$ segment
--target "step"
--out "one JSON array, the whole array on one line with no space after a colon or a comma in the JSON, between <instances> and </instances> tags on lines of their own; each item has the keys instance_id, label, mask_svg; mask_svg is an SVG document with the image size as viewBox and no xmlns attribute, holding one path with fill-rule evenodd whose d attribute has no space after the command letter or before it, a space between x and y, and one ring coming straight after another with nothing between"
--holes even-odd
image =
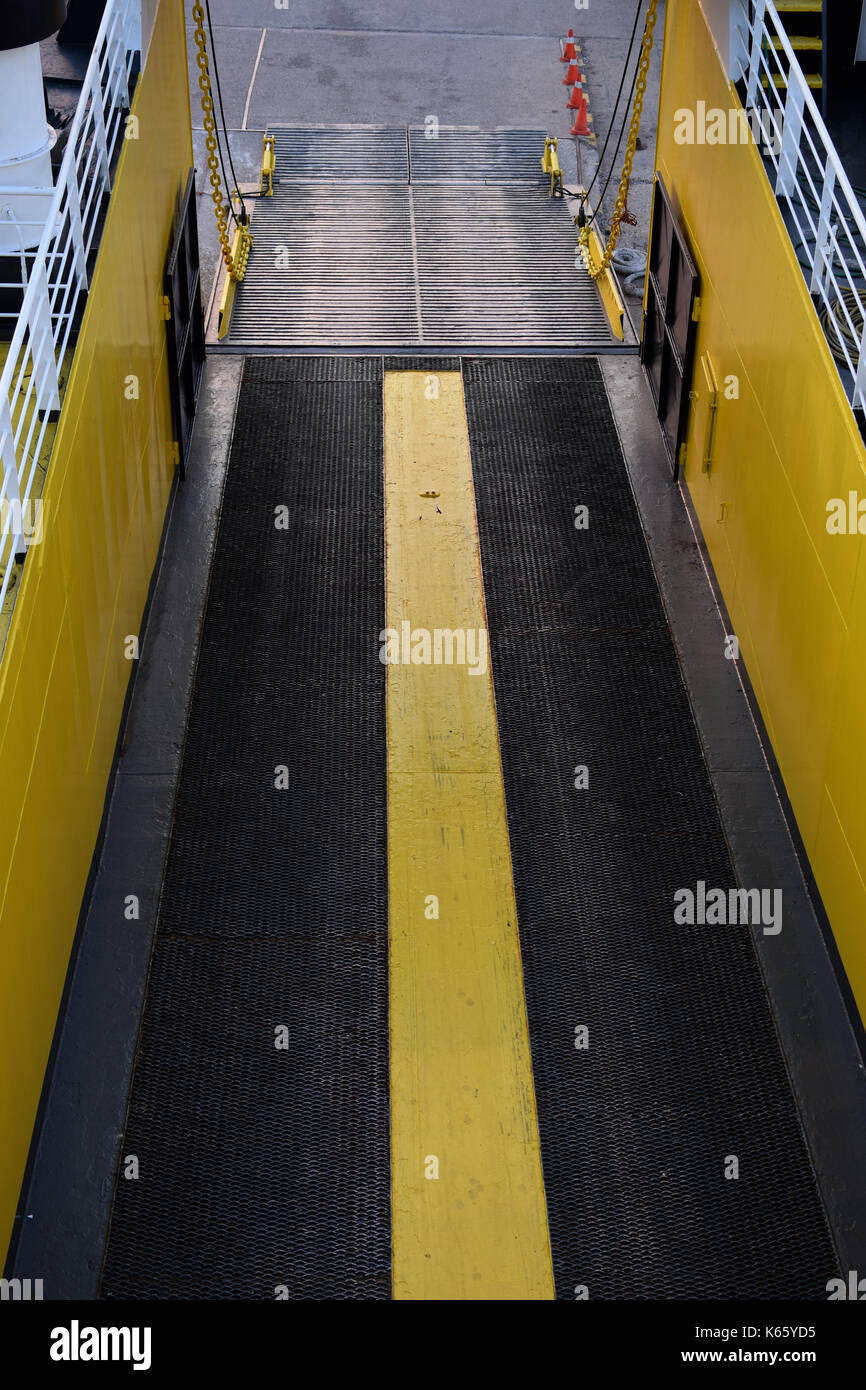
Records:
<instances>
[{"instance_id":1,"label":"step","mask_svg":"<svg viewBox=\"0 0 866 1390\"><path fill-rule=\"evenodd\" d=\"M789 35L788 40L792 48L796 51L821 51L823 47L822 39L817 36L795 36ZM782 48L783 42L780 38L774 37L772 41L773 45L777 50Z\"/></svg>"},{"instance_id":2,"label":"step","mask_svg":"<svg viewBox=\"0 0 866 1390\"><path fill-rule=\"evenodd\" d=\"M808 86L812 89L819 89L823 87L823 77L819 74L803 74ZM787 83L786 78L780 74L774 74L773 79L774 85L778 88L787 88ZM761 79L761 84L764 89L768 86L768 80L765 74Z\"/></svg>"}]
</instances>

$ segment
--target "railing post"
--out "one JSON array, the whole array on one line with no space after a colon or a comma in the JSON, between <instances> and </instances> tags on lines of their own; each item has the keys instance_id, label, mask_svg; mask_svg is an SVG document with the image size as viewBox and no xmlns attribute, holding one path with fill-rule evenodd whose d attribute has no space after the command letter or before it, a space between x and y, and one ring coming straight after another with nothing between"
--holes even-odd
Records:
<instances>
[{"instance_id":1,"label":"railing post","mask_svg":"<svg viewBox=\"0 0 866 1390\"><path fill-rule=\"evenodd\" d=\"M825 294L827 282L832 273L832 259L827 256L827 249L831 243L831 217L835 184L835 173L828 158L825 164L824 177L816 239L815 253L810 280L810 294L818 293Z\"/></svg>"},{"instance_id":2,"label":"railing post","mask_svg":"<svg viewBox=\"0 0 866 1390\"><path fill-rule=\"evenodd\" d=\"M60 412L59 376L55 354L48 281L44 261L37 256L31 274L30 284L34 297L29 326L30 334L30 349L33 360L32 376L36 386L36 404L39 411Z\"/></svg>"},{"instance_id":3,"label":"railing post","mask_svg":"<svg viewBox=\"0 0 866 1390\"><path fill-rule=\"evenodd\" d=\"M127 53L141 52L142 46L142 5L141 0L127 0L126 6L125 43Z\"/></svg>"},{"instance_id":4,"label":"railing post","mask_svg":"<svg viewBox=\"0 0 866 1390\"><path fill-rule=\"evenodd\" d=\"M110 88L113 106L117 109L123 109L129 105L127 65L126 29L123 15L116 9L107 35L106 56L108 67L106 86Z\"/></svg>"},{"instance_id":5,"label":"railing post","mask_svg":"<svg viewBox=\"0 0 866 1390\"><path fill-rule=\"evenodd\" d=\"M755 15L752 23L746 103L746 110L755 108L757 92L760 80L760 57L764 35L766 6L766 0L755 0Z\"/></svg>"},{"instance_id":6,"label":"railing post","mask_svg":"<svg viewBox=\"0 0 866 1390\"><path fill-rule=\"evenodd\" d=\"M70 233L74 249L74 256L78 280L78 289L88 289L87 261L81 216L80 195L76 168L73 161L70 168L67 189L67 207L69 211Z\"/></svg>"},{"instance_id":7,"label":"railing post","mask_svg":"<svg viewBox=\"0 0 866 1390\"><path fill-rule=\"evenodd\" d=\"M110 192L112 188L111 174L103 106L103 92L101 82L97 84L91 95L94 130L99 164L101 168L104 187Z\"/></svg>"},{"instance_id":8,"label":"railing post","mask_svg":"<svg viewBox=\"0 0 866 1390\"><path fill-rule=\"evenodd\" d=\"M781 145L775 190L776 195L790 196L796 184L796 174L803 120L806 83L799 68L791 67L788 73L787 88L783 117Z\"/></svg>"},{"instance_id":9,"label":"railing post","mask_svg":"<svg viewBox=\"0 0 866 1390\"><path fill-rule=\"evenodd\" d=\"M10 518L10 528L12 536L12 553L18 560L26 551L26 544L23 533L23 523L20 491L18 462L16 458L12 417L8 399L4 391L0 397L0 462L3 468L5 486L4 491L4 498L7 514Z\"/></svg>"},{"instance_id":10,"label":"railing post","mask_svg":"<svg viewBox=\"0 0 866 1390\"><path fill-rule=\"evenodd\" d=\"M856 406L858 402L861 409L866 410L866 319L861 330L861 335L852 401L852 406Z\"/></svg>"},{"instance_id":11,"label":"railing post","mask_svg":"<svg viewBox=\"0 0 866 1390\"><path fill-rule=\"evenodd\" d=\"M748 26L748 0L733 0L730 10L729 23L729 80L736 82L747 72L749 63Z\"/></svg>"}]
</instances>

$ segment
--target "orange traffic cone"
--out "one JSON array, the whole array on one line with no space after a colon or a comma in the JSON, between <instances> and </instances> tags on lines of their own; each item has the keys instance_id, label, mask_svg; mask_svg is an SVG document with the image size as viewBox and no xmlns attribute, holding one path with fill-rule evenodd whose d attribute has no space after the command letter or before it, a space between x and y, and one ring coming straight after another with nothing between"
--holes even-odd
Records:
<instances>
[{"instance_id":1,"label":"orange traffic cone","mask_svg":"<svg viewBox=\"0 0 866 1390\"><path fill-rule=\"evenodd\" d=\"M568 68L565 76L562 80L563 85L573 85L582 80L580 74L578 65L576 61L572 61Z\"/></svg>"},{"instance_id":2,"label":"orange traffic cone","mask_svg":"<svg viewBox=\"0 0 866 1390\"><path fill-rule=\"evenodd\" d=\"M574 32L570 28L563 52L559 61L569 62L577 58L577 52L574 40Z\"/></svg>"},{"instance_id":3,"label":"orange traffic cone","mask_svg":"<svg viewBox=\"0 0 866 1390\"><path fill-rule=\"evenodd\" d=\"M566 109L571 110L575 110L579 109L582 103L586 102L580 85L575 85L570 95L569 100L566 105Z\"/></svg>"},{"instance_id":4,"label":"orange traffic cone","mask_svg":"<svg viewBox=\"0 0 866 1390\"><path fill-rule=\"evenodd\" d=\"M589 125L587 109L587 102L585 96L581 96L578 112L573 126L569 133L574 136L591 136L592 132Z\"/></svg>"}]
</instances>

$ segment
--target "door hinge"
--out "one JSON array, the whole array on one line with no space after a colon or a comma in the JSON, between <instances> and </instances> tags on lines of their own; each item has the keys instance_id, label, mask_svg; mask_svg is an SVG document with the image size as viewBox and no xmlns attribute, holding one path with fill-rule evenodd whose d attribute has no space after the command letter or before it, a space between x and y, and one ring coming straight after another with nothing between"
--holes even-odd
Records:
<instances>
[{"instance_id":1,"label":"door hinge","mask_svg":"<svg viewBox=\"0 0 866 1390\"><path fill-rule=\"evenodd\" d=\"M702 296L695 296L692 308L692 313L691 317L693 322L697 322L700 320L702 308Z\"/></svg>"},{"instance_id":2,"label":"door hinge","mask_svg":"<svg viewBox=\"0 0 866 1390\"><path fill-rule=\"evenodd\" d=\"M180 451L178 441L172 441L169 452L169 457L171 462L178 467L180 466Z\"/></svg>"},{"instance_id":3,"label":"door hinge","mask_svg":"<svg viewBox=\"0 0 866 1390\"><path fill-rule=\"evenodd\" d=\"M172 314L171 303L168 295L163 295L161 298L161 313L164 320L169 322L172 318Z\"/></svg>"}]
</instances>

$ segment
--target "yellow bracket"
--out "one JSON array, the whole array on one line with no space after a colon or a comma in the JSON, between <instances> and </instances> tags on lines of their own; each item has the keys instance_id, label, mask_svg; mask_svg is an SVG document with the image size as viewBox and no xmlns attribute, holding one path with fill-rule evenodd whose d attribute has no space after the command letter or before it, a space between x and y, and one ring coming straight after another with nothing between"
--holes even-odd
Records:
<instances>
[{"instance_id":1,"label":"yellow bracket","mask_svg":"<svg viewBox=\"0 0 866 1390\"><path fill-rule=\"evenodd\" d=\"M220 302L218 322L218 339L223 339L227 334L237 286L244 278L253 242L253 237L246 226L237 226L232 245L232 269L227 273Z\"/></svg>"},{"instance_id":2,"label":"yellow bracket","mask_svg":"<svg viewBox=\"0 0 866 1390\"><path fill-rule=\"evenodd\" d=\"M614 335L622 342L624 339L624 305L618 291L613 272L609 265L594 278L597 286ZM604 258L604 249L593 223L589 223L582 229L579 249L589 273L589 264L600 265ZM590 219L592 211L588 202L584 201L584 210Z\"/></svg>"},{"instance_id":3,"label":"yellow bracket","mask_svg":"<svg viewBox=\"0 0 866 1390\"><path fill-rule=\"evenodd\" d=\"M612 270L608 266L596 280L597 286L614 335L621 341L624 339L624 306L619 294ZM597 234L591 227L590 232L591 249L595 264L599 264L603 256L604 249Z\"/></svg>"},{"instance_id":4,"label":"yellow bracket","mask_svg":"<svg viewBox=\"0 0 866 1390\"><path fill-rule=\"evenodd\" d=\"M266 196L273 196L273 176L275 169L275 136L266 134L263 138L263 152L259 191L260 195L264 194L264 187L266 179L268 184Z\"/></svg>"},{"instance_id":5,"label":"yellow bracket","mask_svg":"<svg viewBox=\"0 0 866 1390\"><path fill-rule=\"evenodd\" d=\"M550 175L550 196L556 196L561 197L563 193L563 176L557 153L557 137L546 136L545 145L542 161L542 170Z\"/></svg>"}]
</instances>

